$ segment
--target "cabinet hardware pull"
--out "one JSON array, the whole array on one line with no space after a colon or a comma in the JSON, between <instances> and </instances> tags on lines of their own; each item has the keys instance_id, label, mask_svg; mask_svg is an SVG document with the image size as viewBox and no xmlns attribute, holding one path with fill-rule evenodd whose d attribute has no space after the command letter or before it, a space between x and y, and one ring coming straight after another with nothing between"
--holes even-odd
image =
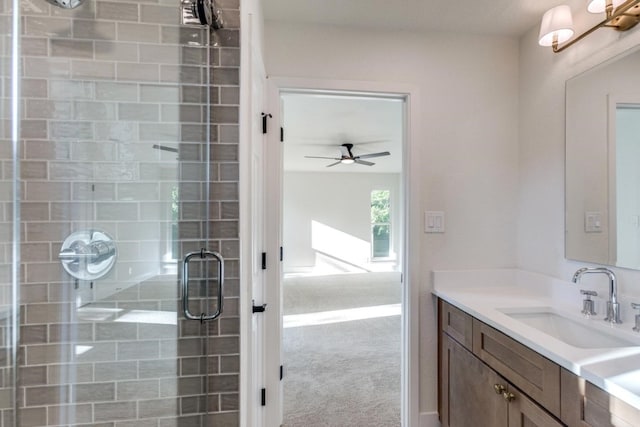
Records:
<instances>
[{"instance_id":1,"label":"cabinet hardware pull","mask_svg":"<svg viewBox=\"0 0 640 427\"><path fill-rule=\"evenodd\" d=\"M499 395L504 393L506 389L505 386L504 386L500 384L494 384L494 389L497 395L498 393Z\"/></svg>"},{"instance_id":2,"label":"cabinet hardware pull","mask_svg":"<svg viewBox=\"0 0 640 427\"><path fill-rule=\"evenodd\" d=\"M516 397L513 393L508 392L504 391L506 392L503 392L503 397L505 401L510 402L514 401Z\"/></svg>"}]
</instances>

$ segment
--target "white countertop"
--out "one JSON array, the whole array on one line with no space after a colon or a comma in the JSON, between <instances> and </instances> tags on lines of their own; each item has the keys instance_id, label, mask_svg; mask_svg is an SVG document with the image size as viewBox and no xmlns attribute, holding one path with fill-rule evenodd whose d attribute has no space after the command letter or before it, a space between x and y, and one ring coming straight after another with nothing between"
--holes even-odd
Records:
<instances>
[{"instance_id":1,"label":"white countertop","mask_svg":"<svg viewBox=\"0 0 640 427\"><path fill-rule=\"evenodd\" d=\"M534 350L636 408L640 410L640 334L632 331L633 317L630 312L622 325L612 325L602 320L601 309L597 316L586 318L580 313L582 297L576 285L545 276L516 270L489 270L469 272L434 272L434 294L439 297ZM617 336L638 344L634 346L614 348L580 348L569 345L506 314L501 309L523 309L550 307L563 315L588 326ZM620 297L620 303L628 305L627 301Z\"/></svg>"}]
</instances>

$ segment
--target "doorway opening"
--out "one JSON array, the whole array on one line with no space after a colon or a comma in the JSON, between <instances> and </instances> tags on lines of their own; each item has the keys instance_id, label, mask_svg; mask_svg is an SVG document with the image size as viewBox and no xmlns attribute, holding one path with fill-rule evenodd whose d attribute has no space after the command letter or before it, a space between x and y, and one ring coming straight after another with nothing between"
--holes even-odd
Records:
<instances>
[{"instance_id":1,"label":"doorway opening","mask_svg":"<svg viewBox=\"0 0 640 427\"><path fill-rule=\"evenodd\" d=\"M284 426L368 425L401 426L403 350L402 340L403 264L405 202L403 170L406 107L404 97L342 92L284 91L280 95L283 132L282 193L282 239L284 250L281 287L282 301L282 359L284 370L282 402Z\"/></svg>"}]
</instances>

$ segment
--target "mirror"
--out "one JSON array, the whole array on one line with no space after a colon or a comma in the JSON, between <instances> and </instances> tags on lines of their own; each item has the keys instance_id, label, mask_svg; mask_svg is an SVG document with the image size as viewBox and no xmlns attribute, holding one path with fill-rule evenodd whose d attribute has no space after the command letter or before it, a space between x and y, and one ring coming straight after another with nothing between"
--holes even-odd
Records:
<instances>
[{"instance_id":1,"label":"mirror","mask_svg":"<svg viewBox=\"0 0 640 427\"><path fill-rule=\"evenodd\" d=\"M565 254L568 259L640 270L640 90L634 81L640 71L640 51L634 50L573 78L566 82L566 157Z\"/></svg>"}]
</instances>

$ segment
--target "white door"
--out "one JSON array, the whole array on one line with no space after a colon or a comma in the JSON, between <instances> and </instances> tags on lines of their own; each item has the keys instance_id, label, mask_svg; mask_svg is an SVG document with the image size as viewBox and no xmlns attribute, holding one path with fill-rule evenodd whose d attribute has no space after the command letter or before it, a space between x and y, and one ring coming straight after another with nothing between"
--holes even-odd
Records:
<instances>
[{"instance_id":1,"label":"white door","mask_svg":"<svg viewBox=\"0 0 640 427\"><path fill-rule=\"evenodd\" d=\"M251 321L252 370L250 390L253 394L252 403L252 426L265 426L266 385L265 380L264 334L265 316L261 309L266 309L264 288L265 260L262 255L265 251L264 239L265 191L265 162L264 149L266 136L263 132L263 123L266 77L258 41L252 31L255 27L255 16L250 14L250 25L248 30L250 49L249 63L251 80L251 133L250 137L251 147L251 284L252 301L254 308Z\"/></svg>"}]
</instances>

